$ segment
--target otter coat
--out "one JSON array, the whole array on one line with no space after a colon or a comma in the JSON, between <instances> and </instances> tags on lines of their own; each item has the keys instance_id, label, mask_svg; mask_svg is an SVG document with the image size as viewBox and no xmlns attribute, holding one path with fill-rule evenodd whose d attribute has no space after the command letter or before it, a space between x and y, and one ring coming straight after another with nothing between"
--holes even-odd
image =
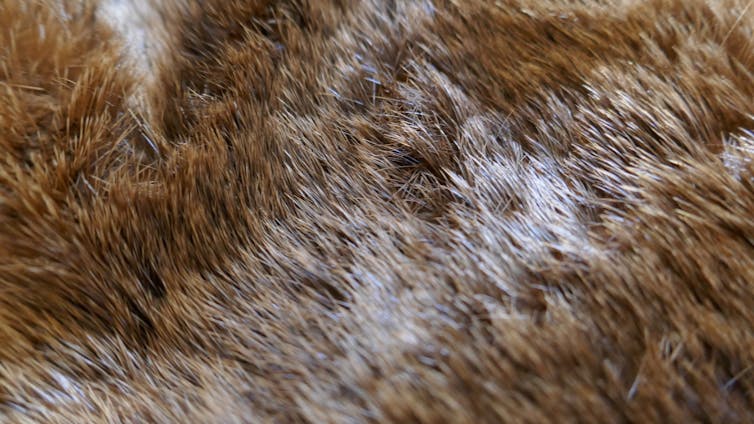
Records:
<instances>
[{"instance_id":1,"label":"otter coat","mask_svg":"<svg viewBox=\"0 0 754 424\"><path fill-rule=\"evenodd\" d=\"M733 422L754 421L754 8L749 0L0 0L0 422L454 422Z\"/></svg>"}]
</instances>

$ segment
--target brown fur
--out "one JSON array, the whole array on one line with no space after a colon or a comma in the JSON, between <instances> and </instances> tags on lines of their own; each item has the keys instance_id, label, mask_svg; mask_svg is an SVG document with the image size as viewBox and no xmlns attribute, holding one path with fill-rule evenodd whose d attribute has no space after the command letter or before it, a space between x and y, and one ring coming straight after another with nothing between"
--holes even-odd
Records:
<instances>
[{"instance_id":1,"label":"brown fur","mask_svg":"<svg viewBox=\"0 0 754 424\"><path fill-rule=\"evenodd\" d=\"M753 421L754 411L754 11L745 0L263 0L162 1L0 0L0 418L10 422L291 422L614 422Z\"/></svg>"}]
</instances>

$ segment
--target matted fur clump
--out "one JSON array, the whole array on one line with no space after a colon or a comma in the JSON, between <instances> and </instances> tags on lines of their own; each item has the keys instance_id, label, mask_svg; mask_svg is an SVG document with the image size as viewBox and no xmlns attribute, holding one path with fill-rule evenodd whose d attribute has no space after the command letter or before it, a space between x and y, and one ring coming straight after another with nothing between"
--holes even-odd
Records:
<instances>
[{"instance_id":1,"label":"matted fur clump","mask_svg":"<svg viewBox=\"0 0 754 424\"><path fill-rule=\"evenodd\" d=\"M133 0L0 0L0 421L17 422L617 422L754 421L754 8L746 0Z\"/></svg>"}]
</instances>

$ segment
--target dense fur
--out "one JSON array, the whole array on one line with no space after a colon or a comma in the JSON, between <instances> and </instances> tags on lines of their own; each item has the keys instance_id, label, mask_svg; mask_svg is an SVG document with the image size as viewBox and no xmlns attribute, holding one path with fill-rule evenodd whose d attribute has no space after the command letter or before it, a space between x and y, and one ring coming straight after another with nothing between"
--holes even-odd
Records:
<instances>
[{"instance_id":1,"label":"dense fur","mask_svg":"<svg viewBox=\"0 0 754 424\"><path fill-rule=\"evenodd\" d=\"M162 0L158 1L0 0L0 415L2 421L263 422L541 422L754 421L754 9L744 0Z\"/></svg>"}]
</instances>

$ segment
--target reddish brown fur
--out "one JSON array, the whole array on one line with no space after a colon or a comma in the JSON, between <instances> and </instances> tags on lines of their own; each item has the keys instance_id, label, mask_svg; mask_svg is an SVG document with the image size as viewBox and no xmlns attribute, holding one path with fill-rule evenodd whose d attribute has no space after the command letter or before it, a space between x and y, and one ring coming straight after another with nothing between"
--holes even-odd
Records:
<instances>
[{"instance_id":1,"label":"reddish brown fur","mask_svg":"<svg viewBox=\"0 0 754 424\"><path fill-rule=\"evenodd\" d=\"M0 0L0 419L8 422L260 422L616 422L753 421L754 415L754 10L746 0L263 0L160 1ZM132 7L127 18L109 15L108 7Z\"/></svg>"}]
</instances>

